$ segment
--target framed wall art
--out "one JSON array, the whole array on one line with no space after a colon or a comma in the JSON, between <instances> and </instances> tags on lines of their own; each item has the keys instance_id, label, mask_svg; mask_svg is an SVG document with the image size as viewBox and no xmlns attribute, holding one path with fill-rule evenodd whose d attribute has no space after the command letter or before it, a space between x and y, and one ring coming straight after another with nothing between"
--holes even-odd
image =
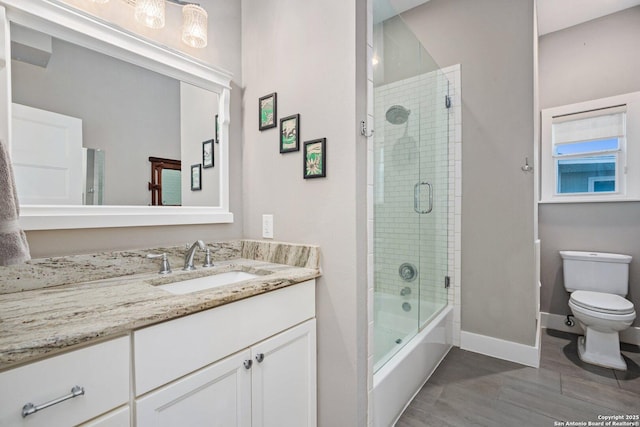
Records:
<instances>
[{"instance_id":1,"label":"framed wall art","mask_svg":"<svg viewBox=\"0 0 640 427\"><path fill-rule=\"evenodd\" d=\"M201 182L201 164L196 164L191 166L191 190L194 191L200 190L202 189Z\"/></svg>"},{"instance_id":2,"label":"framed wall art","mask_svg":"<svg viewBox=\"0 0 640 427\"><path fill-rule=\"evenodd\" d=\"M277 95L275 92L259 98L259 130L261 131L267 129L272 128L277 126Z\"/></svg>"},{"instance_id":3,"label":"framed wall art","mask_svg":"<svg viewBox=\"0 0 640 427\"><path fill-rule=\"evenodd\" d=\"M217 113L215 116L215 130L214 141L215 143L219 143L219 116Z\"/></svg>"},{"instance_id":4,"label":"framed wall art","mask_svg":"<svg viewBox=\"0 0 640 427\"><path fill-rule=\"evenodd\" d=\"M202 168L209 168L214 167L214 140L213 139L202 142Z\"/></svg>"},{"instance_id":5,"label":"framed wall art","mask_svg":"<svg viewBox=\"0 0 640 427\"><path fill-rule=\"evenodd\" d=\"M296 114L280 119L280 153L299 151L299 137L300 115Z\"/></svg>"},{"instance_id":6,"label":"framed wall art","mask_svg":"<svg viewBox=\"0 0 640 427\"><path fill-rule=\"evenodd\" d=\"M326 138L313 140L304 142L304 153L303 157L304 165L304 179L326 177Z\"/></svg>"}]
</instances>

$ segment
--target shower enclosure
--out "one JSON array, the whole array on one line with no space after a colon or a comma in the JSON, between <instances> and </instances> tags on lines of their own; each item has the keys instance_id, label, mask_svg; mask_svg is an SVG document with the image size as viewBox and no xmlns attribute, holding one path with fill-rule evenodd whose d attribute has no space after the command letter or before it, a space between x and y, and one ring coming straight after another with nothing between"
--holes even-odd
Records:
<instances>
[{"instance_id":1,"label":"shower enclosure","mask_svg":"<svg viewBox=\"0 0 640 427\"><path fill-rule=\"evenodd\" d=\"M374 183L374 372L378 370L405 345L447 305L449 214L449 138L448 108L450 104L448 80L400 17L395 16L374 25Z\"/></svg>"}]
</instances>

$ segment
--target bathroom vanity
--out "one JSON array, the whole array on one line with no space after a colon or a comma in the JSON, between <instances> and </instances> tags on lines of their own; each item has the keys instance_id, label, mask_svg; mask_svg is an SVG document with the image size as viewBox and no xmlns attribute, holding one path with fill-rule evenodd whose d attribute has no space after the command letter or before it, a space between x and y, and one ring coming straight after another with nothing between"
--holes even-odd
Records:
<instances>
[{"instance_id":1,"label":"bathroom vanity","mask_svg":"<svg viewBox=\"0 0 640 427\"><path fill-rule=\"evenodd\" d=\"M215 425L220 426L316 426L315 278L319 276L316 247L242 241L239 258L214 261L215 267L163 276L148 272L78 284L69 284L0 295L0 425L66 426L70 425L111 426ZM158 287L165 283L223 274L230 271L243 271L254 274L255 278L184 294L171 293ZM282 254L296 252L308 254L307 259Z\"/></svg>"}]
</instances>

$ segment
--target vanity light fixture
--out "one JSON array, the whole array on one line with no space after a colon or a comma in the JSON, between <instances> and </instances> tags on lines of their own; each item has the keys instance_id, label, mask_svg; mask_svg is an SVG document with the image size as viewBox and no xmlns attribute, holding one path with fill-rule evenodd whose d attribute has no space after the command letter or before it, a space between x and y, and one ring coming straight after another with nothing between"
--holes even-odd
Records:
<instances>
[{"instance_id":1,"label":"vanity light fixture","mask_svg":"<svg viewBox=\"0 0 640 427\"><path fill-rule=\"evenodd\" d=\"M163 28L165 24L165 4L167 3L182 6L183 22L181 39L186 44L195 48L203 48L207 46L208 38L208 14L206 10L198 4L187 2L180 0L121 0L124 2L133 6L135 10L134 14L136 21L150 28L157 29ZM110 0L88 0L97 3L106 3Z\"/></svg>"},{"instance_id":2,"label":"vanity light fixture","mask_svg":"<svg viewBox=\"0 0 640 427\"><path fill-rule=\"evenodd\" d=\"M151 28L160 28L164 27L165 21L165 3L175 4L182 7L183 20L182 35L181 39L186 44L192 47L199 48L204 48L207 44L207 33L208 15L205 9L198 4L186 2L179 0L135 0L135 16L137 21Z\"/></svg>"},{"instance_id":3,"label":"vanity light fixture","mask_svg":"<svg viewBox=\"0 0 640 427\"><path fill-rule=\"evenodd\" d=\"M194 4L187 4L183 6L183 18L182 41L188 45L195 48L203 48L207 46L207 35L208 15L205 9L198 5Z\"/></svg>"},{"instance_id":4,"label":"vanity light fixture","mask_svg":"<svg viewBox=\"0 0 640 427\"><path fill-rule=\"evenodd\" d=\"M136 0L135 9L135 19L140 23L150 28L156 29L163 28L165 24L165 0Z\"/></svg>"}]
</instances>

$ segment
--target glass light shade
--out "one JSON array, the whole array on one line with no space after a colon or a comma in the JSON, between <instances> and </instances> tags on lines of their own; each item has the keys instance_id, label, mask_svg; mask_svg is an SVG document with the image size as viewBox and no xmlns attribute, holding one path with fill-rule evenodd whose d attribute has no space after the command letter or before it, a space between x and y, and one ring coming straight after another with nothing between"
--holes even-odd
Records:
<instances>
[{"instance_id":1,"label":"glass light shade","mask_svg":"<svg viewBox=\"0 0 640 427\"><path fill-rule=\"evenodd\" d=\"M92 2L98 4L104 4L108 2L110 0L89 0Z\"/></svg>"},{"instance_id":2,"label":"glass light shade","mask_svg":"<svg viewBox=\"0 0 640 427\"><path fill-rule=\"evenodd\" d=\"M208 14L202 7L192 4L183 6L183 18L182 41L192 47L199 48L203 48L207 46L207 36Z\"/></svg>"},{"instance_id":3,"label":"glass light shade","mask_svg":"<svg viewBox=\"0 0 640 427\"><path fill-rule=\"evenodd\" d=\"M165 0L137 0L135 7L135 19L147 27L156 29L165 27Z\"/></svg>"}]
</instances>

